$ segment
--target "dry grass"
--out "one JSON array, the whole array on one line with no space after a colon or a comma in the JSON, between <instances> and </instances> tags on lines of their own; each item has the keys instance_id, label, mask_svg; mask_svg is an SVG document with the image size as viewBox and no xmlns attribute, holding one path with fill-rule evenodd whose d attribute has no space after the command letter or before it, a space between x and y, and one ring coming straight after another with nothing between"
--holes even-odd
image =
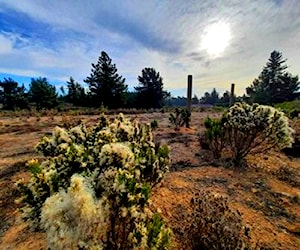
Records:
<instances>
[{"instance_id":1,"label":"dry grass","mask_svg":"<svg viewBox=\"0 0 300 250\"><path fill-rule=\"evenodd\" d=\"M243 215L243 222L250 227L251 241L254 247L258 244L265 249L300 249L300 204L299 199L300 189L298 179L300 175L300 158L290 158L280 153L271 152L267 154L248 157L249 167L239 170L225 168L223 162L213 163L210 151L200 149L198 135L203 129L203 122L208 113L202 112L192 112L191 129L182 129L176 133L169 125L167 113L158 113L129 114L130 118L145 122L158 121L158 127L154 132L155 141L162 141L170 145L172 162L171 170L161 184L152 191L153 206L160 208L165 219L174 232L174 240L173 249L183 249L184 241L182 229L186 227L185 216L191 212L190 201L193 191L202 191L206 190L219 193L228 197L231 207L240 211ZM20 219L20 215L14 202L18 195L13 183L20 178L30 178L24 162L29 159L37 156L33 148L42 136L50 133L55 126L82 120L91 125L97 122L97 115L85 116L56 116L52 114L48 116L34 117L0 117L0 124L0 249L46 249L44 237L42 233L31 232ZM211 113L210 116L221 116L217 113Z\"/></svg>"}]
</instances>

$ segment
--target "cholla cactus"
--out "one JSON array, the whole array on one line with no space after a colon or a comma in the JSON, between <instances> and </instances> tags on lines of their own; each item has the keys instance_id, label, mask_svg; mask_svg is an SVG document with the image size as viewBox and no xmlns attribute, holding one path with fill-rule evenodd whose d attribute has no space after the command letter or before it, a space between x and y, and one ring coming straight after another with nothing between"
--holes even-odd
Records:
<instances>
[{"instance_id":1,"label":"cholla cactus","mask_svg":"<svg viewBox=\"0 0 300 250\"><path fill-rule=\"evenodd\" d=\"M167 146L156 147L153 141L150 125L140 125L136 122L131 122L121 114L111 123L105 116L101 117L98 125L89 130L82 124L70 129L55 128L52 137L44 137L36 148L48 158L40 163L36 160L29 161L28 165L32 175L31 181L26 184L19 181L18 185L23 193L22 201L26 204L23 208L25 216L34 225L46 230L49 247L55 249L79 249L145 249L149 248L164 249L169 241L170 231L163 225L162 220L149 210L150 189L162 179L169 166L169 151Z\"/></svg>"},{"instance_id":2,"label":"cholla cactus","mask_svg":"<svg viewBox=\"0 0 300 250\"><path fill-rule=\"evenodd\" d=\"M174 115L173 113L170 113L169 120L171 124L175 125L175 130L179 130L179 128L185 125L186 128L189 128L190 126L191 113L190 111L186 109L181 109L177 108L176 107Z\"/></svg>"},{"instance_id":3,"label":"cholla cactus","mask_svg":"<svg viewBox=\"0 0 300 250\"><path fill-rule=\"evenodd\" d=\"M255 104L251 105L244 103L237 103L229 109L222 119L223 127L225 131L227 143L233 154L233 160L236 165L240 164L247 154L254 153L263 152L270 149L281 149L285 147L290 147L293 141L292 135L293 131L289 126L288 119L283 113L272 107Z\"/></svg>"}]
</instances>

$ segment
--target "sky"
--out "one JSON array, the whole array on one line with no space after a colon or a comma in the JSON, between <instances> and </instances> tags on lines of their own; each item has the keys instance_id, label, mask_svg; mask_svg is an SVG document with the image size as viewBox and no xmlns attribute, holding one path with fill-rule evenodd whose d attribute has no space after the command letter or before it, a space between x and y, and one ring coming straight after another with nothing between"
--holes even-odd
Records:
<instances>
[{"instance_id":1,"label":"sky","mask_svg":"<svg viewBox=\"0 0 300 250\"><path fill-rule=\"evenodd\" d=\"M31 78L45 77L58 88L64 85L71 76L81 84L91 71L91 63L96 63L102 51L106 51L116 65L119 73L125 78L130 90L138 85L137 77L145 67L154 67L163 78L164 88L171 92L173 96L186 96L187 75L193 75L193 93L200 97L207 91L211 92L214 87L222 94L226 90L230 90L231 83L236 83L236 93L241 96L245 90L259 74L274 49L280 51L287 60L288 71L295 75L300 74L300 0L212 0L208 1L192 0L35 0L0 0L0 80L9 77L28 86Z\"/></svg>"}]
</instances>

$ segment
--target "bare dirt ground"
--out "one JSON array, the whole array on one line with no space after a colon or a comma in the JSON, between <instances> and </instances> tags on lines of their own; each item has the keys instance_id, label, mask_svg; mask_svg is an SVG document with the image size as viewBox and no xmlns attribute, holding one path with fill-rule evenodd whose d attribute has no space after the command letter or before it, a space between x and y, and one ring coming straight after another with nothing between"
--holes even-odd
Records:
<instances>
[{"instance_id":1,"label":"bare dirt ground","mask_svg":"<svg viewBox=\"0 0 300 250\"><path fill-rule=\"evenodd\" d=\"M238 209L242 214L244 223L250 227L251 240L254 246L259 244L258 249L300 249L300 159L288 157L281 153L271 152L267 154L248 157L249 167L241 169L232 169L224 167L222 163L213 161L210 151L201 149L198 140L198 135L203 129L203 122L206 116L217 117L221 114L216 113L194 112L192 116L191 128L174 132L168 121L168 113L149 113L129 116L137 119L141 122L150 122L154 119L158 121L158 127L154 132L155 141L162 141L170 145L172 163L168 174L159 186L155 187L152 194L153 205L161 210L164 218L168 225L174 231L173 249L183 249L183 242L182 231L186 223L185 219L190 210L190 200L194 191L205 190L220 193L228 197L232 208ZM77 122L83 119L89 126L97 122L97 116L79 116L73 117L59 116L47 117L20 117L12 118L0 117L0 249L46 249L45 235L42 233L32 232L20 218L20 214L17 209L19 205L14 202L18 197L14 183L21 178L29 179L29 174L25 165L26 161L34 157L38 157L34 149L40 138L51 133L54 126Z\"/></svg>"}]
</instances>

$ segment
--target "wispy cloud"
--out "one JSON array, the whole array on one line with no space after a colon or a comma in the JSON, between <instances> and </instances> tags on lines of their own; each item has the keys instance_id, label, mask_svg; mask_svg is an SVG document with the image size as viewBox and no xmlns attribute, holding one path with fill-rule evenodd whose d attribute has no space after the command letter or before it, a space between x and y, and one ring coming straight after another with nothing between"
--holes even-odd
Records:
<instances>
[{"instance_id":1,"label":"wispy cloud","mask_svg":"<svg viewBox=\"0 0 300 250\"><path fill-rule=\"evenodd\" d=\"M129 85L136 85L136 78L144 67L155 67L164 78L166 88L174 92L185 87L187 74L194 74L194 90L198 95L215 87L219 89L228 89L231 82L236 82L238 91L242 92L260 72L273 49L281 50L291 66L290 70L295 74L300 72L299 58L300 20L299 12L300 2L296 0L246 0L242 2L237 0L225 0L205 1L190 0L156 1L123 0L115 1L75 1L67 0L63 1L29 0L18 1L2 0L0 7L0 72L29 76L44 76L54 79L64 81L71 76L81 82L90 72L90 64L96 61L102 49L107 51L117 65L120 73L126 77ZM231 32L230 44L219 58L212 58L200 46L207 26L219 22L225 22L229 25Z\"/></svg>"}]
</instances>

